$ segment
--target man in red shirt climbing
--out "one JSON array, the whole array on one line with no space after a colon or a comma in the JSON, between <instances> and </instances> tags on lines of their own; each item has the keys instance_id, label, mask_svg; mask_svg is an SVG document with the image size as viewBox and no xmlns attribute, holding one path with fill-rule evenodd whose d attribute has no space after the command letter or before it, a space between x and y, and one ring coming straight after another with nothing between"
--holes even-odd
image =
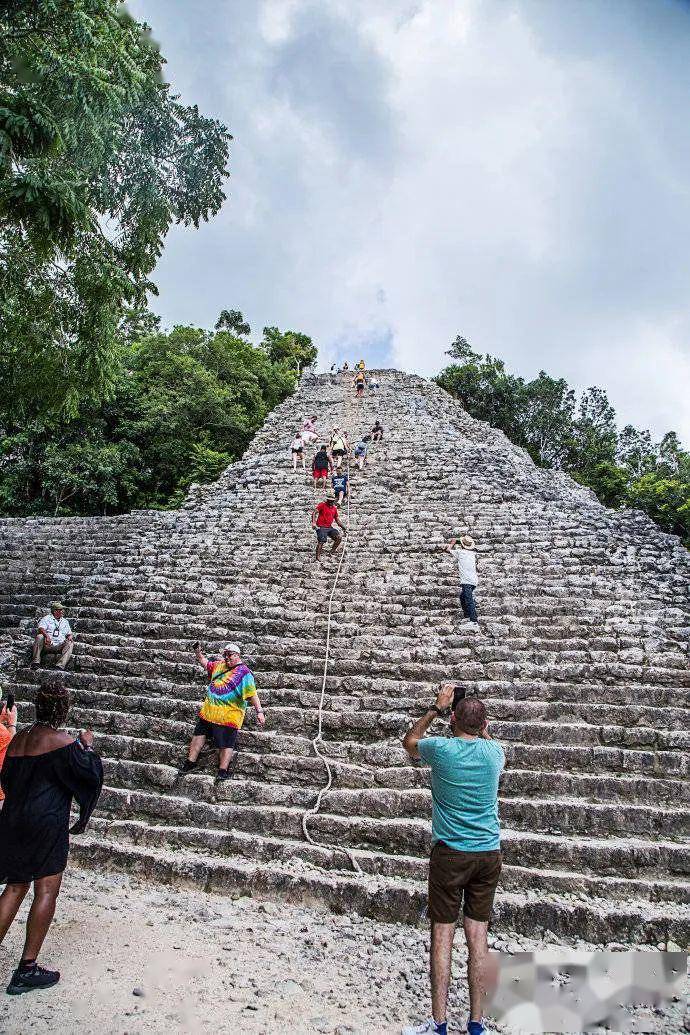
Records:
<instances>
[{"instance_id":1,"label":"man in red shirt climbing","mask_svg":"<svg viewBox=\"0 0 690 1035\"><path fill-rule=\"evenodd\" d=\"M329 493L315 508L312 514L312 527L316 532L317 537L316 556L316 562L320 563L321 555L325 544L329 538L333 539L333 544L331 548L332 553L338 550L342 544L342 535L333 527L334 523L345 533L345 526L340 522L337 506L333 495Z\"/></svg>"}]
</instances>

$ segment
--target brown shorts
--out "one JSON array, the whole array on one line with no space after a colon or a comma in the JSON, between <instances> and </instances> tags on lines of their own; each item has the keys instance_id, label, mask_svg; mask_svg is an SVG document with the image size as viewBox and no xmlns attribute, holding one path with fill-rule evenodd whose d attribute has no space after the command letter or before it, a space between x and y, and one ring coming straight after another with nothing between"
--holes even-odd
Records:
<instances>
[{"instance_id":1,"label":"brown shorts","mask_svg":"<svg viewBox=\"0 0 690 1035\"><path fill-rule=\"evenodd\" d=\"M432 848L429 873L428 912L430 920L442 923L455 923L458 919L462 903L464 916L477 921L486 922L490 920L494 897L502 866L501 850L478 852L466 852L454 850L441 841Z\"/></svg>"}]
</instances>

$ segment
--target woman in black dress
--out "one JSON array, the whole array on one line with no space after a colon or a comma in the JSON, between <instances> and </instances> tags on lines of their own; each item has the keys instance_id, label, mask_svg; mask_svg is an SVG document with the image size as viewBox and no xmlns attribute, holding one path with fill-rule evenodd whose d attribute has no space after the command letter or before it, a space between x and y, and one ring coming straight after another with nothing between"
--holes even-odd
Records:
<instances>
[{"instance_id":1,"label":"woman in black dress","mask_svg":"<svg viewBox=\"0 0 690 1035\"><path fill-rule=\"evenodd\" d=\"M4 807L0 813L0 881L7 884L0 898L0 943L4 938L30 886L34 882L34 896L26 926L26 939L22 957L7 989L8 994L18 994L56 984L61 974L38 966L36 960L53 917L68 854L69 834L83 832L99 797L103 781L101 758L93 751L93 733L83 730L76 739L60 728L66 721L70 705L69 693L60 680L54 678L37 688L35 703L36 720L33 725L17 734L9 745L0 774L0 782L5 795ZM69 830L70 810L73 797L80 806L79 820Z\"/></svg>"}]
</instances>

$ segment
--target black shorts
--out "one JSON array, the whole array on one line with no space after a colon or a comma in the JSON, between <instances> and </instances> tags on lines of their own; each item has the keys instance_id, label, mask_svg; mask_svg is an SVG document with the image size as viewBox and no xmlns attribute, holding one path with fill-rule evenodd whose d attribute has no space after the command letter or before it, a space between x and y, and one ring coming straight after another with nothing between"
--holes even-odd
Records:
<instances>
[{"instance_id":1,"label":"black shorts","mask_svg":"<svg viewBox=\"0 0 690 1035\"><path fill-rule=\"evenodd\" d=\"M431 920L442 923L454 923L458 920L461 906L465 916L476 921L488 922L491 917L494 898L502 867L502 855L500 850L472 852L457 851L439 841L432 849L429 872L428 916Z\"/></svg>"},{"instance_id":2,"label":"black shorts","mask_svg":"<svg viewBox=\"0 0 690 1035\"><path fill-rule=\"evenodd\" d=\"M200 717L198 717L194 730L193 736L201 736L210 737L213 741L215 747L219 749L235 748L239 730L235 727L216 724L210 722Z\"/></svg>"},{"instance_id":3,"label":"black shorts","mask_svg":"<svg viewBox=\"0 0 690 1035\"><path fill-rule=\"evenodd\" d=\"M332 455L335 456L344 456L346 451L343 449L333 449L332 451Z\"/></svg>"},{"instance_id":4,"label":"black shorts","mask_svg":"<svg viewBox=\"0 0 690 1035\"><path fill-rule=\"evenodd\" d=\"M303 448L295 449L294 447L291 451L293 455L294 454L302 455L303 451Z\"/></svg>"},{"instance_id":5,"label":"black shorts","mask_svg":"<svg viewBox=\"0 0 690 1035\"><path fill-rule=\"evenodd\" d=\"M317 539L318 543L322 544L327 542L328 538L332 538L338 541L341 537L341 534L331 526L332 527L317 527L316 529Z\"/></svg>"}]
</instances>

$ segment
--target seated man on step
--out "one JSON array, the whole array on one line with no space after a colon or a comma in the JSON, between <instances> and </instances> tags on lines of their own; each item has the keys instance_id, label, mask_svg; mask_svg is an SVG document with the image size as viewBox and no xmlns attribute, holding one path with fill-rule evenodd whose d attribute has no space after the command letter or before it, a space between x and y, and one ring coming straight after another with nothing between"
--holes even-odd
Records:
<instances>
[{"instance_id":1,"label":"seated man on step","mask_svg":"<svg viewBox=\"0 0 690 1035\"><path fill-rule=\"evenodd\" d=\"M31 669L36 669L40 666L41 658L43 651L52 655L57 655L56 668L64 670L72 654L74 643L74 639L70 624L64 616L64 606L61 602L55 601L50 605L50 613L41 619L38 625L38 631L34 641Z\"/></svg>"},{"instance_id":2,"label":"seated man on step","mask_svg":"<svg viewBox=\"0 0 690 1035\"><path fill-rule=\"evenodd\" d=\"M503 748L489 736L485 704L473 696L459 700L450 720L453 737L424 736L432 723L452 705L455 686L445 682L435 701L405 735L402 745L413 760L420 759L430 767L432 792L432 849L429 871L428 913L431 924L430 964L432 1016L420 1025L403 1029L403 1035L446 1035L446 1012L451 973L451 959L456 924L462 907L464 932L468 948L468 975L470 1014L467 1029L469 1035L483 1035L486 1031L482 1019L487 987L496 981L488 951L487 931L502 865L497 797L499 778L505 764Z\"/></svg>"},{"instance_id":3,"label":"seated man on step","mask_svg":"<svg viewBox=\"0 0 690 1035\"><path fill-rule=\"evenodd\" d=\"M373 442L382 441L383 439L384 430L378 419L377 419L371 431L371 437Z\"/></svg>"},{"instance_id":4,"label":"seated man on step","mask_svg":"<svg viewBox=\"0 0 690 1035\"><path fill-rule=\"evenodd\" d=\"M204 667L209 677L209 682L205 699L199 711L197 721L188 751L188 756L180 770L180 775L190 773L195 767L207 737L211 737L215 746L219 751L219 766L216 782L222 782L230 778L230 766L235 756L235 747L239 731L242 727L248 704L255 708L257 720L260 726L265 725L265 718L252 673L241 661L240 647L230 642L224 646L222 659L209 659L203 654L198 643L194 647L197 662Z\"/></svg>"},{"instance_id":5,"label":"seated man on step","mask_svg":"<svg viewBox=\"0 0 690 1035\"><path fill-rule=\"evenodd\" d=\"M317 505L312 514L312 527L316 532L317 537L316 556L316 563L320 563L323 548L329 537L334 541L331 549L332 554L342 546L342 535L332 526L335 522L344 533L345 527L340 521L337 507L334 496L329 493L322 502Z\"/></svg>"}]
</instances>

